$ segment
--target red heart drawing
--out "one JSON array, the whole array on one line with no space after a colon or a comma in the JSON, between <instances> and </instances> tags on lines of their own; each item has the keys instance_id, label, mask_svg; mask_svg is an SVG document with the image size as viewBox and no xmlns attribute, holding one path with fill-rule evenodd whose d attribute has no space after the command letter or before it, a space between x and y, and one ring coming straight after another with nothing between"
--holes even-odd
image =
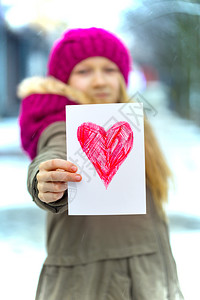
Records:
<instances>
[{"instance_id":1,"label":"red heart drawing","mask_svg":"<svg viewBox=\"0 0 200 300\"><path fill-rule=\"evenodd\" d=\"M106 190L114 175L115 175L118 170L120 166L124 161L133 147L133 132L130 126L127 122L122 121L116 123L106 132L103 127L89 122L81 124L77 130L77 137L83 151L84 151L88 158L94 166L101 179L103 180Z\"/></svg>"}]
</instances>

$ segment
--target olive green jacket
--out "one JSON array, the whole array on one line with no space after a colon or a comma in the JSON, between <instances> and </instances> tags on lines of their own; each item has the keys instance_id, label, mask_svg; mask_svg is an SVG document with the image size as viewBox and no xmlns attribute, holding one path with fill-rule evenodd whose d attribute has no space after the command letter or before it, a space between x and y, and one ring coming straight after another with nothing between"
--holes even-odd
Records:
<instances>
[{"instance_id":1,"label":"olive green jacket","mask_svg":"<svg viewBox=\"0 0 200 300\"><path fill-rule=\"evenodd\" d=\"M165 220L160 217L157 212L148 186L146 191L147 211L146 215L94 216L68 216L67 191L61 200L47 204L38 199L38 195L36 175L39 169L39 164L44 161L55 158L66 159L66 137L65 122L56 122L45 129L40 138L38 145L38 154L30 165L28 175L28 189L33 199L38 206L44 209L48 212L47 223L47 250L48 254L45 262L45 266L76 266L104 260L124 258L143 255L147 261L150 254L154 254L155 258L155 267L161 271L163 288L167 289L169 297L168 299L183 299L179 289L175 262L173 258L169 241L168 228ZM151 276L151 270L146 271L150 272L149 276ZM154 279L160 281L161 278ZM153 274L160 274L160 272L155 273Z\"/></svg>"}]
</instances>

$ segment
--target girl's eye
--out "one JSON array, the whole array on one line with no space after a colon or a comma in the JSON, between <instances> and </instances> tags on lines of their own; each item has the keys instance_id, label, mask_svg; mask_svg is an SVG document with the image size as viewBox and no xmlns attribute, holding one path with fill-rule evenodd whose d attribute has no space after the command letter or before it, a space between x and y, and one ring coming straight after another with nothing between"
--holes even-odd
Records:
<instances>
[{"instance_id":1,"label":"girl's eye","mask_svg":"<svg viewBox=\"0 0 200 300\"><path fill-rule=\"evenodd\" d=\"M83 69L76 72L79 74L88 74L90 70L88 69Z\"/></svg>"},{"instance_id":2,"label":"girl's eye","mask_svg":"<svg viewBox=\"0 0 200 300\"><path fill-rule=\"evenodd\" d=\"M109 73L113 72L117 72L117 69L113 68L106 68L105 71Z\"/></svg>"}]
</instances>

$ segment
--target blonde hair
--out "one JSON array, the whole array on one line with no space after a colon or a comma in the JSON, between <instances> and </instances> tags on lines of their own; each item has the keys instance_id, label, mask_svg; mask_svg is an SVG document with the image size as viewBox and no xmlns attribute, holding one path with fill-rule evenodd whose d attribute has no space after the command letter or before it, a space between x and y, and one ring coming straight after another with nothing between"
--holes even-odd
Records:
<instances>
[{"instance_id":1,"label":"blonde hair","mask_svg":"<svg viewBox=\"0 0 200 300\"><path fill-rule=\"evenodd\" d=\"M165 158L161 150L158 142L151 126L149 122L144 115L144 128L145 150L145 162L146 182L150 189L159 213L165 216L164 209L164 203L167 202L168 196L169 183L169 179L172 179L172 175L171 171L168 166ZM128 102L134 102L134 100L130 100L123 77L121 75L120 82L120 96L121 102L127 103Z\"/></svg>"}]
</instances>

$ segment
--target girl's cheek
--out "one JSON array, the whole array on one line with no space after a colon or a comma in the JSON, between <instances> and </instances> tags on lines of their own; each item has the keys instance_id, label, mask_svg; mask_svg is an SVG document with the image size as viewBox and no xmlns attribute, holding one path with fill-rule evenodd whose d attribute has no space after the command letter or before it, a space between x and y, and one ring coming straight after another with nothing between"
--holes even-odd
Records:
<instances>
[{"instance_id":1,"label":"girl's cheek","mask_svg":"<svg viewBox=\"0 0 200 300\"><path fill-rule=\"evenodd\" d=\"M85 79L81 80L81 81L78 86L79 86L79 89L84 92L86 92L89 86L89 80L88 79Z\"/></svg>"},{"instance_id":2,"label":"girl's cheek","mask_svg":"<svg viewBox=\"0 0 200 300\"><path fill-rule=\"evenodd\" d=\"M77 89L83 91L84 93L86 89L87 91L88 83L88 79L86 78L80 78L76 77L78 78L72 82L74 83L70 86L72 86Z\"/></svg>"}]
</instances>

